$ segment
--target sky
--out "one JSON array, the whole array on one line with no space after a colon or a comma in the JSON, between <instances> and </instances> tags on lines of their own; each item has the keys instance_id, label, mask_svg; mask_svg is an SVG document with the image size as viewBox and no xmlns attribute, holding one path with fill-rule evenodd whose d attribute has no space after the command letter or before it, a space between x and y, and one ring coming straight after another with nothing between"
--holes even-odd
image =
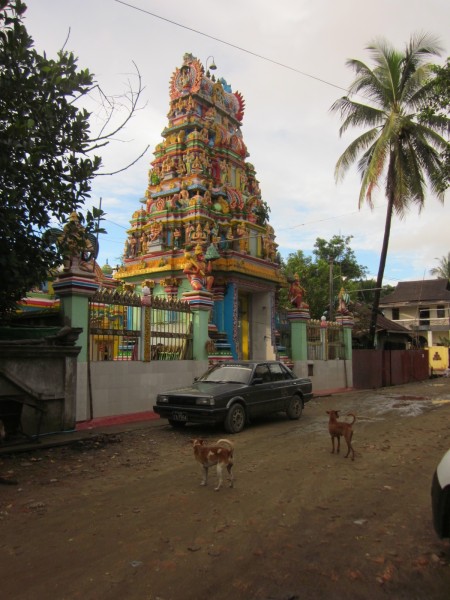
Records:
<instances>
[{"instance_id":1,"label":"sky","mask_svg":"<svg viewBox=\"0 0 450 600\"><path fill-rule=\"evenodd\" d=\"M107 212L104 226L108 233L100 237L99 263L114 266L120 262L132 212L141 207L155 146L162 140L161 133L168 121L170 79L186 52L194 54L204 65L217 64L215 73L243 95L246 107L241 130L260 184L263 199L269 204L271 221L282 258L301 250L309 256L318 237L328 240L334 235L353 236L350 243L359 264L367 267L370 276L376 277L385 223L386 203L382 186L374 197L374 209L357 207L361 180L355 166L340 183L335 181L334 168L338 158L359 132L352 130L339 137L340 117L329 110L334 101L344 95L355 74L345 64L350 57L370 63L367 45L381 37L402 50L413 34L427 32L439 38L444 53L434 61L441 65L450 53L450 3L446 0L339 0L226 0L127 0L25 0L28 7L24 22L38 49L52 59L63 46L77 55L79 68L89 68L103 93L117 100L112 126L126 116L125 92L138 86L137 66L143 86L138 109L126 126L102 152L103 175L94 179L90 202ZM420 215L414 207L403 220L393 219L384 283L394 285L399 281L431 279L430 271L450 250L449 230L450 218L449 197L443 204L430 194ZM99 131L105 115L97 97L92 97L93 131ZM108 176L135 161L148 145L148 151L128 169Z\"/></svg>"}]
</instances>

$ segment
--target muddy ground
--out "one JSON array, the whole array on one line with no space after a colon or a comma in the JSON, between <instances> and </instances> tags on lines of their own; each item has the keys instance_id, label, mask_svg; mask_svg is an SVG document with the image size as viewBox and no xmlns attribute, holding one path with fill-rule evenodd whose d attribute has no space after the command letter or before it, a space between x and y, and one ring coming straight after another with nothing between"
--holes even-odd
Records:
<instances>
[{"instance_id":1,"label":"muddy ground","mask_svg":"<svg viewBox=\"0 0 450 600\"><path fill-rule=\"evenodd\" d=\"M307 405L300 420L294 423L281 415L257 422L234 437L236 487L214 492L215 473L211 473L209 487L199 487L201 472L193 459L189 439L199 435L214 440L225 436L222 430L193 426L175 432L163 420L93 432L86 439L61 447L0 455L0 475L17 479L18 485L0 485L0 533L1 597L10 600L120 600L213 600L376 599L380 598L448 600L450 593L450 544L437 538L432 526L430 500L431 475L450 442L450 379L435 379L412 385L317 398ZM325 411L331 408L357 413L354 438L355 461L331 453Z\"/></svg>"}]
</instances>

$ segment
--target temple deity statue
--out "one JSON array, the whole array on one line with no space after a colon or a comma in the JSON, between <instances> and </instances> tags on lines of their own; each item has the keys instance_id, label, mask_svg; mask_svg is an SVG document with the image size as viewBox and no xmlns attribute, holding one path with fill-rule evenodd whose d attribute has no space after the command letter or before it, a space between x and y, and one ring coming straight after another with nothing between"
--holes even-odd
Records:
<instances>
[{"instance_id":1,"label":"temple deity statue","mask_svg":"<svg viewBox=\"0 0 450 600\"><path fill-rule=\"evenodd\" d=\"M239 251L243 253L247 253L248 251L248 241L249 243L248 236L248 231L245 225L241 222L239 222L236 229L236 233L238 237Z\"/></svg>"},{"instance_id":2,"label":"temple deity statue","mask_svg":"<svg viewBox=\"0 0 450 600\"><path fill-rule=\"evenodd\" d=\"M341 287L341 288L338 295L338 302L337 313L343 314L344 315L349 314L348 305L350 298L349 294L345 291L344 287Z\"/></svg>"},{"instance_id":3,"label":"temple deity statue","mask_svg":"<svg viewBox=\"0 0 450 600\"><path fill-rule=\"evenodd\" d=\"M185 243L188 244L191 242L193 231L194 233L195 229L192 223L193 222L189 222L184 225L185 229Z\"/></svg>"},{"instance_id":4,"label":"temple deity statue","mask_svg":"<svg viewBox=\"0 0 450 600\"><path fill-rule=\"evenodd\" d=\"M95 265L95 258L97 254L98 246L95 236L87 233L85 227L80 223L78 215L75 210L70 216L68 221L62 229L51 228L44 234L47 242L56 244L59 248L63 257L63 268L65 272L93 272Z\"/></svg>"},{"instance_id":5,"label":"temple deity statue","mask_svg":"<svg viewBox=\"0 0 450 600\"><path fill-rule=\"evenodd\" d=\"M211 274L212 270L212 262L205 260L203 248L199 244L195 247L194 254L191 252L185 252L185 263L183 271L186 275L193 290L204 290L211 291L214 282L214 278Z\"/></svg>"},{"instance_id":6,"label":"temple deity statue","mask_svg":"<svg viewBox=\"0 0 450 600\"><path fill-rule=\"evenodd\" d=\"M179 160L177 164L176 171L177 169L177 173L181 178L186 172L186 167L184 162L182 161L184 160Z\"/></svg>"},{"instance_id":7,"label":"temple deity statue","mask_svg":"<svg viewBox=\"0 0 450 600\"><path fill-rule=\"evenodd\" d=\"M197 190L195 195L190 199L189 204L191 206L201 206L203 203L203 198L199 192L198 190Z\"/></svg>"},{"instance_id":8,"label":"temple deity statue","mask_svg":"<svg viewBox=\"0 0 450 600\"><path fill-rule=\"evenodd\" d=\"M191 172L192 164L192 158L189 152L188 154L184 155L183 160L184 163L186 168L186 174L188 174L188 176Z\"/></svg>"},{"instance_id":9,"label":"temple deity statue","mask_svg":"<svg viewBox=\"0 0 450 600\"><path fill-rule=\"evenodd\" d=\"M173 244L175 248L179 248L180 244L181 236L181 232L179 228L175 228L173 234Z\"/></svg>"},{"instance_id":10,"label":"temple deity statue","mask_svg":"<svg viewBox=\"0 0 450 600\"><path fill-rule=\"evenodd\" d=\"M194 232L192 232L191 236L191 240L196 243L198 244L206 241L206 235L202 229L201 223L199 221Z\"/></svg>"},{"instance_id":11,"label":"temple deity statue","mask_svg":"<svg viewBox=\"0 0 450 600\"><path fill-rule=\"evenodd\" d=\"M162 225L159 221L155 221L151 224L148 236L148 241L150 245L153 242L158 241L162 233Z\"/></svg>"},{"instance_id":12,"label":"temple deity statue","mask_svg":"<svg viewBox=\"0 0 450 600\"><path fill-rule=\"evenodd\" d=\"M187 206L189 203L189 192L185 186L183 186L180 192L180 202L181 206Z\"/></svg>"},{"instance_id":13,"label":"temple deity statue","mask_svg":"<svg viewBox=\"0 0 450 600\"><path fill-rule=\"evenodd\" d=\"M146 252L147 248L147 236L144 231L142 234L139 241L139 250L141 254L144 254Z\"/></svg>"},{"instance_id":14,"label":"temple deity statue","mask_svg":"<svg viewBox=\"0 0 450 600\"><path fill-rule=\"evenodd\" d=\"M202 164L198 155L195 155L195 157L192 163L191 170L194 172L201 172L202 170Z\"/></svg>"},{"instance_id":15,"label":"temple deity statue","mask_svg":"<svg viewBox=\"0 0 450 600\"><path fill-rule=\"evenodd\" d=\"M303 300L305 292L305 289L301 286L299 276L298 274L295 274L293 280L290 285L288 297L291 305L297 308L301 308L304 304Z\"/></svg>"},{"instance_id":16,"label":"temple deity statue","mask_svg":"<svg viewBox=\"0 0 450 600\"><path fill-rule=\"evenodd\" d=\"M211 193L209 189L207 189L204 193L203 200L204 198L204 204L209 207L211 204L212 200Z\"/></svg>"},{"instance_id":17,"label":"temple deity statue","mask_svg":"<svg viewBox=\"0 0 450 600\"><path fill-rule=\"evenodd\" d=\"M135 257L137 254L137 240L135 236L133 235L131 235L129 239L129 243L130 251L129 253L130 257Z\"/></svg>"},{"instance_id":18,"label":"temple deity statue","mask_svg":"<svg viewBox=\"0 0 450 600\"><path fill-rule=\"evenodd\" d=\"M220 160L220 179L222 184L224 185L228 183L228 166L226 161L222 160L221 162Z\"/></svg>"}]
</instances>

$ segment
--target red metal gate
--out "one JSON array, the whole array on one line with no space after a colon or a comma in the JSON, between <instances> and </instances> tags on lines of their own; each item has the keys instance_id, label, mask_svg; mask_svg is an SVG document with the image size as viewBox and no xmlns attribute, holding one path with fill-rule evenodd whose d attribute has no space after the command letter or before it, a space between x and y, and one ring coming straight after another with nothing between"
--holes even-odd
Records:
<instances>
[{"instance_id":1,"label":"red metal gate","mask_svg":"<svg viewBox=\"0 0 450 600\"><path fill-rule=\"evenodd\" d=\"M429 376L428 350L352 350L353 376L353 387L357 389L371 389L426 380Z\"/></svg>"}]
</instances>

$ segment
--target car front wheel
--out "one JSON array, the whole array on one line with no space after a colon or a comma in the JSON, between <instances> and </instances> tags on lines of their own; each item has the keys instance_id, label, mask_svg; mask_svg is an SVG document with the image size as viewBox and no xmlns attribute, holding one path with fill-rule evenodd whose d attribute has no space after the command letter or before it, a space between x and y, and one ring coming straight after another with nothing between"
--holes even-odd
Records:
<instances>
[{"instance_id":1,"label":"car front wheel","mask_svg":"<svg viewBox=\"0 0 450 600\"><path fill-rule=\"evenodd\" d=\"M298 420L301 416L303 407L301 398L296 395L289 399L286 411L286 413L289 419L294 420Z\"/></svg>"},{"instance_id":2,"label":"car front wheel","mask_svg":"<svg viewBox=\"0 0 450 600\"><path fill-rule=\"evenodd\" d=\"M245 426L246 416L244 407L240 404L236 403L230 407L225 420L224 425L226 431L233 434L241 432Z\"/></svg>"}]
</instances>

